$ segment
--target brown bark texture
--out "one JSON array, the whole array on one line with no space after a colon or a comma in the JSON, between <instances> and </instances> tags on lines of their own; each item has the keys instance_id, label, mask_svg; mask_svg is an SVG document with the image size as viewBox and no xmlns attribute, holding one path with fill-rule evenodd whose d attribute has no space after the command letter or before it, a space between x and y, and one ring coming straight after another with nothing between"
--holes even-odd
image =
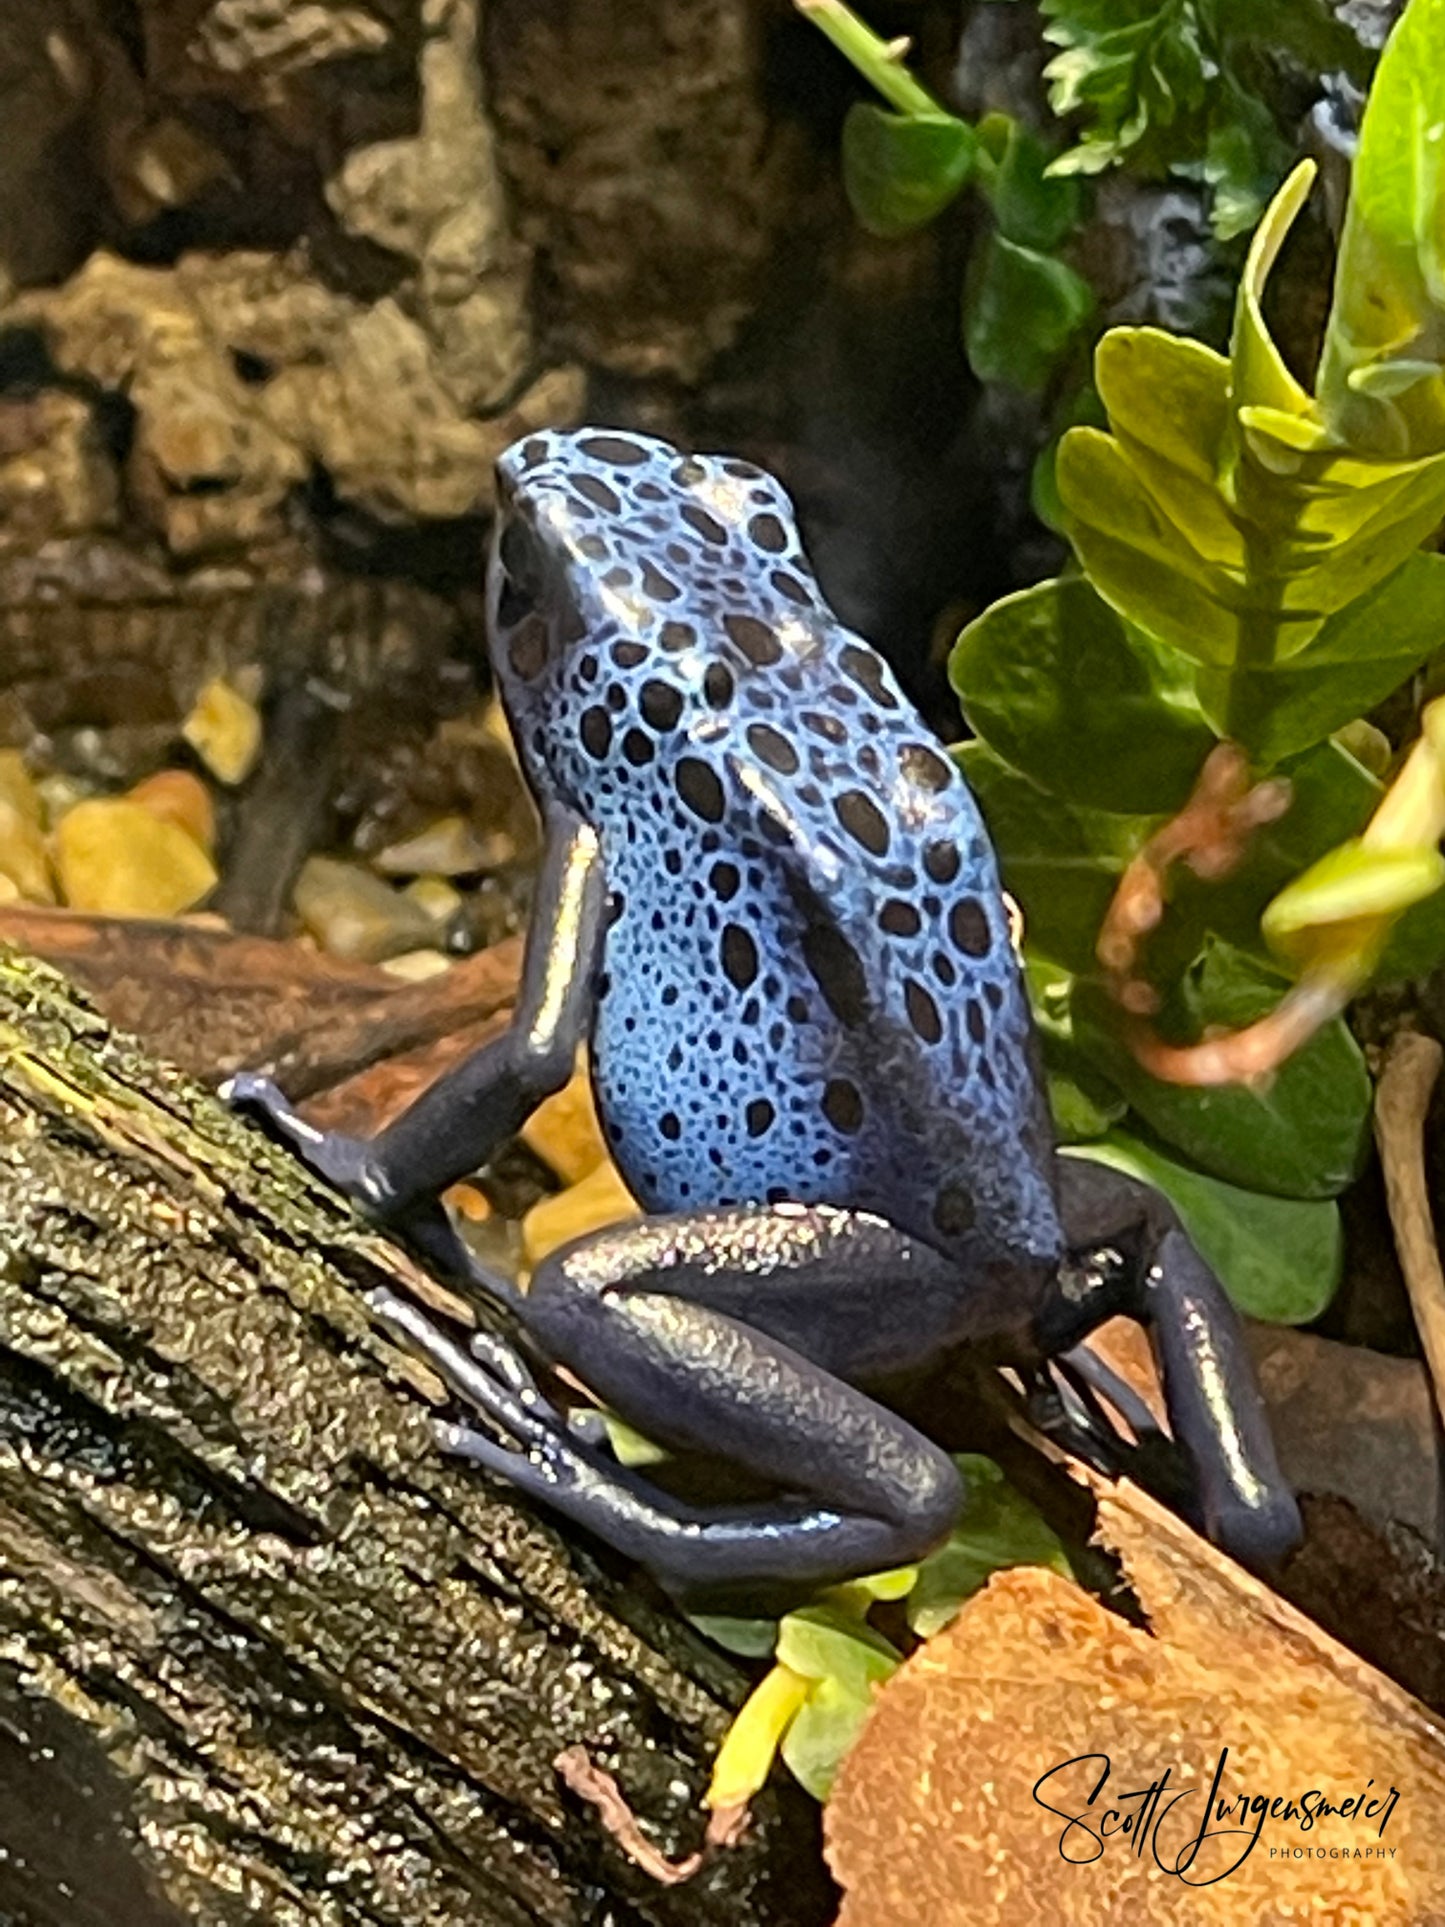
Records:
<instances>
[{"instance_id":1,"label":"brown bark texture","mask_svg":"<svg viewBox=\"0 0 1445 1927\"><path fill-rule=\"evenodd\" d=\"M764 1799L748 1840L683 1887L658 1886L625 1859L553 1769L562 1748L578 1744L618 1780L652 1840L675 1856L697 1844L708 1761L747 1682L657 1597L434 1448L427 1419L442 1388L370 1319L361 1294L383 1278L437 1300L440 1288L206 1091L108 1027L50 968L0 952L0 1920L12 1927L268 1922L273 1927L578 1927L587 1923L813 1927L831 1914L809 1805L786 1792Z\"/></svg>"}]
</instances>

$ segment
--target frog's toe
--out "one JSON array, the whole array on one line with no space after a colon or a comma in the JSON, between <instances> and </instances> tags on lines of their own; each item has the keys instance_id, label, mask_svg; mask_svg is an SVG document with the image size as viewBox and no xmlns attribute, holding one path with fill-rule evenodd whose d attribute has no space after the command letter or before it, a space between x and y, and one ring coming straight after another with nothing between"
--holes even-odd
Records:
<instances>
[{"instance_id":1,"label":"frog's toe","mask_svg":"<svg viewBox=\"0 0 1445 1927\"><path fill-rule=\"evenodd\" d=\"M269 1135L286 1145L317 1176L368 1210L383 1214L387 1199L372 1170L369 1141L335 1132L322 1131L303 1117L273 1080L259 1073L239 1072L224 1082L218 1092L224 1102L258 1122Z\"/></svg>"},{"instance_id":2,"label":"frog's toe","mask_svg":"<svg viewBox=\"0 0 1445 1927\"><path fill-rule=\"evenodd\" d=\"M366 1294L369 1307L437 1369L453 1391L492 1422L519 1447L533 1450L566 1429L565 1423L540 1390L521 1357L497 1334L477 1331L465 1347L436 1325L419 1307L383 1286ZM464 1445L453 1441L471 1435L469 1428L438 1421L436 1431L446 1450L465 1451Z\"/></svg>"}]
</instances>

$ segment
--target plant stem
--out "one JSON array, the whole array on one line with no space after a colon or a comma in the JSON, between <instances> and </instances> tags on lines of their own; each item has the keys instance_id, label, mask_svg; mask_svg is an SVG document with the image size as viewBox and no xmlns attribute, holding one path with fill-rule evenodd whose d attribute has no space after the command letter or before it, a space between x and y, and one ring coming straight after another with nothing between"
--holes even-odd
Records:
<instances>
[{"instance_id":1,"label":"plant stem","mask_svg":"<svg viewBox=\"0 0 1445 1927\"><path fill-rule=\"evenodd\" d=\"M931 116L947 111L901 64L907 44L883 40L841 0L794 0L800 14L812 21L880 94L902 115Z\"/></svg>"}]
</instances>

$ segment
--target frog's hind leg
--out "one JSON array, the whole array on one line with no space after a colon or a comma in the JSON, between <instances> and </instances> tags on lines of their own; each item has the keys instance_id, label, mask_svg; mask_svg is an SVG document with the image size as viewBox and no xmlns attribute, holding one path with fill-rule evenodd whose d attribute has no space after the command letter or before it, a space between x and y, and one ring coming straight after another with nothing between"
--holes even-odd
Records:
<instances>
[{"instance_id":1,"label":"frog's hind leg","mask_svg":"<svg viewBox=\"0 0 1445 1927\"><path fill-rule=\"evenodd\" d=\"M744 1284L761 1293L764 1283L686 1247L685 1219L600 1234L557 1255L541 1268L517 1311L533 1341L658 1443L723 1459L779 1488L778 1499L725 1508L691 1505L625 1468L570 1426L536 1390L505 1383L487 1338L481 1355L461 1349L412 1306L398 1323L506 1441L464 1426L443 1427L442 1443L500 1474L649 1568L670 1591L699 1598L759 1589L805 1588L910 1562L940 1542L956 1516L963 1490L950 1458L897 1415L760 1328L704 1301L709 1291L730 1298ZM778 1232L776 1213L730 1214L740 1239L749 1216L764 1246ZM843 1231L835 1224L825 1263L835 1283ZM806 1294L806 1258L794 1250L791 1286ZM874 1271L873 1284L882 1297L900 1284ZM655 1234L651 1244L629 1245L629 1234Z\"/></svg>"},{"instance_id":2,"label":"frog's hind leg","mask_svg":"<svg viewBox=\"0 0 1445 1927\"><path fill-rule=\"evenodd\" d=\"M1214 1541L1242 1562L1261 1569L1275 1566L1297 1545L1302 1534L1298 1507L1279 1467L1265 1408L1237 1314L1213 1272L1189 1239L1169 1202L1148 1185L1096 1163L1065 1157L1058 1160L1060 1199L1067 1238L1080 1256L1062 1290L1048 1300L1035 1321L1038 1349L1049 1358L1069 1353L1097 1326L1118 1313L1147 1325L1155 1337L1171 1429L1188 1462L1196 1518Z\"/></svg>"},{"instance_id":3,"label":"frog's hind leg","mask_svg":"<svg viewBox=\"0 0 1445 1927\"><path fill-rule=\"evenodd\" d=\"M307 1122L269 1078L241 1072L221 1088L227 1100L257 1116L313 1170L383 1220L410 1228L410 1220L434 1229L436 1198L449 1184L479 1168L547 1096L567 1082L591 1015L606 886L596 833L570 813L554 805L546 814L546 844L515 1014L506 1032L425 1090L388 1128L370 1140L319 1130Z\"/></svg>"}]
</instances>

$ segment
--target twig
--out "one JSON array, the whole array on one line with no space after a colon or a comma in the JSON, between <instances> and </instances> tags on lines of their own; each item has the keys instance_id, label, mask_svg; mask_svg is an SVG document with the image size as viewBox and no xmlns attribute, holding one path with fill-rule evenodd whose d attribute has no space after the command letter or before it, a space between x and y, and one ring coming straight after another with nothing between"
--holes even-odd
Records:
<instances>
[{"instance_id":1,"label":"twig","mask_svg":"<svg viewBox=\"0 0 1445 1927\"><path fill-rule=\"evenodd\" d=\"M1144 844L1123 873L1102 927L1096 950L1115 999L1128 1015L1127 1042L1138 1061L1156 1077L1181 1084L1208 1085L1261 1077L1276 1067L1344 1006L1350 990L1327 980L1297 985L1273 1012L1253 1025L1187 1046L1171 1046L1159 1038L1146 1020L1158 1008L1158 995L1139 973L1142 944L1163 919L1168 871L1182 861L1200 878L1221 879L1241 862L1253 833L1288 808L1290 786L1280 778L1250 785L1248 760L1238 746L1222 742L1212 751L1185 806Z\"/></svg>"},{"instance_id":2,"label":"twig","mask_svg":"<svg viewBox=\"0 0 1445 1927\"><path fill-rule=\"evenodd\" d=\"M1382 1161L1389 1213L1399 1258L1432 1381L1437 1407L1445 1421L1445 1285L1426 1181L1423 1135L1426 1117L1445 1053L1434 1039L1415 1032L1403 1032L1391 1044L1375 1098L1375 1133Z\"/></svg>"},{"instance_id":3,"label":"twig","mask_svg":"<svg viewBox=\"0 0 1445 1927\"><path fill-rule=\"evenodd\" d=\"M593 1763L582 1745L566 1747L556 1758L553 1766L572 1792L596 1809L602 1826L628 1858L662 1886L680 1885L693 1878L717 1851L736 1845L744 1835L749 1816L746 1808L717 1809L710 1815L702 1848L678 1861L669 1860L641 1831L640 1825L614 1777Z\"/></svg>"}]
</instances>

